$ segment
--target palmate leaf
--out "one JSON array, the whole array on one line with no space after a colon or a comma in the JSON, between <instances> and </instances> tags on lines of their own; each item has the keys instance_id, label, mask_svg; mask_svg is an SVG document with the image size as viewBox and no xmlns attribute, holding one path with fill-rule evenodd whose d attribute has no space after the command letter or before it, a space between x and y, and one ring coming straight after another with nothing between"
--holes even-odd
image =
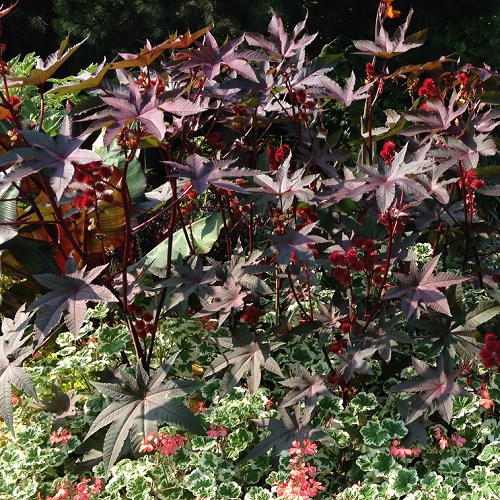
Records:
<instances>
[{"instance_id":1,"label":"palmate leaf","mask_svg":"<svg viewBox=\"0 0 500 500\"><path fill-rule=\"evenodd\" d=\"M489 156L496 154L497 150L495 142L491 137L489 140L485 134L479 134L474 136L465 138L463 141L452 137L443 137L445 147L436 149L429 154L438 161L442 160L439 166L443 171L454 166L458 166L460 162L466 170L471 170L477 167L480 159L480 155Z\"/></svg>"},{"instance_id":2,"label":"palmate leaf","mask_svg":"<svg viewBox=\"0 0 500 500\"><path fill-rule=\"evenodd\" d=\"M456 382L456 378L459 376L460 370L456 369L449 372L445 371L445 364L443 358L439 356L436 368L430 366L426 363L415 358L412 359L412 364L420 379L415 381L415 379L404 381L391 388L389 392L398 392L423 393L415 398L411 406L407 419L407 423L411 422L430 410L432 403L436 405L437 410L446 423L450 423L453 411L453 403L452 396L472 397L471 393Z\"/></svg>"},{"instance_id":3,"label":"palmate leaf","mask_svg":"<svg viewBox=\"0 0 500 500\"><path fill-rule=\"evenodd\" d=\"M60 276L53 274L43 274L33 276L43 286L52 290L38 298L29 306L28 311L37 311L35 324L46 336L56 326L64 312L66 312L65 322L69 329L76 337L84 321L87 309L86 301L95 301L114 302L119 301L109 290L102 286L91 284L93 280L98 277L106 266L98 266L86 273L84 268L78 271L75 259L71 257L67 259L65 276Z\"/></svg>"},{"instance_id":4,"label":"palmate leaf","mask_svg":"<svg viewBox=\"0 0 500 500\"><path fill-rule=\"evenodd\" d=\"M174 59L174 63L182 62L177 67L183 72L189 72L192 68L199 67L208 79L212 80L220 74L222 65L226 66L249 80L256 82L258 81L252 68L248 62L236 52L237 47L243 42L244 36L239 37L238 39L228 40L222 45L218 46L217 42L211 33L207 31L205 37L204 43L195 42L197 48L182 50L175 54Z\"/></svg>"},{"instance_id":5,"label":"palmate leaf","mask_svg":"<svg viewBox=\"0 0 500 500\"><path fill-rule=\"evenodd\" d=\"M387 321L383 318L375 325L371 323L366 331L359 337L353 338L353 343L355 343L357 349L363 349L375 346L380 356L385 362L389 363L391 359L393 347L397 346L402 343L416 343L406 332L396 329L396 324L400 322L397 317Z\"/></svg>"},{"instance_id":6,"label":"palmate leaf","mask_svg":"<svg viewBox=\"0 0 500 500\"><path fill-rule=\"evenodd\" d=\"M130 125L137 120L144 128L147 132L155 137L159 140L162 140L166 132L166 128L163 111L159 107L159 103L156 94L156 85L150 88L141 94L140 87L127 72L121 70L128 81L129 85L128 90L128 95L117 92L110 92L109 95L100 97L109 107L83 119L80 121L95 120L91 125L86 133L106 127L106 129L103 139L104 145L108 146L123 128Z\"/></svg>"},{"instance_id":7,"label":"palmate leaf","mask_svg":"<svg viewBox=\"0 0 500 500\"><path fill-rule=\"evenodd\" d=\"M265 336L256 336L250 332L247 326L242 324L240 328L240 333L238 337L226 338L219 338L218 341L222 347L229 349L225 353L216 358L205 372L205 376L210 376L224 369L228 368L222 380L221 384L222 394L226 394L235 387L247 371L248 372L247 381L251 396L256 393L259 387L261 379L261 369L262 367L283 378L283 375L276 361L269 354L284 343L278 342L267 342Z\"/></svg>"},{"instance_id":8,"label":"palmate leaf","mask_svg":"<svg viewBox=\"0 0 500 500\"><path fill-rule=\"evenodd\" d=\"M309 234L316 226L316 222L303 227L298 231L289 225L286 228L284 235L268 235L273 243L271 248L277 255L277 263L282 267L289 265L293 254L302 261L311 262L314 260L314 255L310 246L316 243L323 243L327 241L319 236Z\"/></svg>"},{"instance_id":9,"label":"palmate leaf","mask_svg":"<svg viewBox=\"0 0 500 500\"><path fill-rule=\"evenodd\" d=\"M357 165L366 176L346 181L345 186L346 191L344 195L355 199L359 196L366 193L375 192L377 206L381 212L385 212L391 205L396 197L396 187L400 190L409 190L417 193L424 198L428 196L427 192L417 180L416 176L428 170L433 164L431 160L421 160L405 162L405 157L408 145L407 143L396 155L390 166L385 163L380 157L378 167L357 163Z\"/></svg>"},{"instance_id":10,"label":"palmate leaf","mask_svg":"<svg viewBox=\"0 0 500 500\"><path fill-rule=\"evenodd\" d=\"M188 408L176 398L192 393L204 384L193 380L165 380L175 360L176 354L164 364L158 368L151 379L147 374L140 361L136 367L135 378L125 372L121 371L119 375L119 383L92 383L98 390L109 397L114 401L99 414L91 426L85 439L87 439L100 429L110 425L104 440L103 451L104 468L108 472L118 459L127 439L131 439L132 445L138 444L141 438L158 429L157 421L162 421L182 430L198 434L203 434L204 430L199 421Z\"/></svg>"},{"instance_id":11,"label":"palmate leaf","mask_svg":"<svg viewBox=\"0 0 500 500\"><path fill-rule=\"evenodd\" d=\"M236 184L226 179L229 177L237 177L252 176L258 174L258 171L242 168L234 168L228 169L224 168L235 162L237 160L210 160L197 154L187 156L185 165L170 161L164 162L172 167L173 171L172 175L176 177L184 177L190 180L192 187L200 194L204 193L208 188L210 184L220 188L243 193L248 192Z\"/></svg>"},{"instance_id":12,"label":"palmate leaf","mask_svg":"<svg viewBox=\"0 0 500 500\"><path fill-rule=\"evenodd\" d=\"M461 284L447 288L446 295L450 307L451 317L438 314L429 309L429 320L422 319L411 321L416 329L424 334L432 344L427 354L427 360L441 354L445 362L445 366L451 369L455 364L457 357L466 360L476 360L480 349L480 344L474 335L477 326L485 324L500 314L500 304L496 301L480 301L471 308L466 309L464 299Z\"/></svg>"},{"instance_id":13,"label":"palmate leaf","mask_svg":"<svg viewBox=\"0 0 500 500\"><path fill-rule=\"evenodd\" d=\"M376 346L371 346L365 349L357 349L349 345L345 354L336 354L334 357L338 359L340 362L337 369L337 373L343 377L345 381L349 381L355 372L362 374L371 374L373 373L372 369L367 360L376 352L377 348Z\"/></svg>"},{"instance_id":14,"label":"palmate leaf","mask_svg":"<svg viewBox=\"0 0 500 500\"><path fill-rule=\"evenodd\" d=\"M84 164L102 160L98 154L90 150L80 149L83 139L75 139L71 138L72 124L70 116L65 116L62 121L58 136L54 139L45 133L27 130L20 132L27 142L31 144L32 148L18 148L10 151L0 157L0 167L14 163L13 167L7 169L5 177L0 180L0 191L5 191L11 183L22 179L43 169L50 169L50 182L58 200L62 197L64 191L73 178L74 168L73 164Z\"/></svg>"},{"instance_id":15,"label":"palmate leaf","mask_svg":"<svg viewBox=\"0 0 500 500\"><path fill-rule=\"evenodd\" d=\"M106 64L105 59L103 63L99 64L91 74L89 71L82 71L78 76L74 77L75 81L53 88L46 93L53 94L57 97L70 94L81 90L98 88L105 75L111 69L111 64Z\"/></svg>"},{"instance_id":16,"label":"palmate leaf","mask_svg":"<svg viewBox=\"0 0 500 500\"><path fill-rule=\"evenodd\" d=\"M245 297L251 293L247 290L243 290L240 284L236 282L232 276L229 276L222 286L215 286L211 287L208 294L211 300L202 300L202 309L193 316L196 317L201 317L217 313L219 314L219 327L225 321L233 309L235 310L239 310L243 309Z\"/></svg>"},{"instance_id":17,"label":"palmate leaf","mask_svg":"<svg viewBox=\"0 0 500 500\"><path fill-rule=\"evenodd\" d=\"M430 134L444 130L450 132L458 128L454 126L455 119L464 113L467 108L468 104L466 103L456 109L454 108L458 98L458 93L454 90L447 107L440 98L428 98L426 101L426 109L422 109L414 110L402 113L408 121L419 123L419 125L411 126L400 132L400 135L407 136L413 136L417 134L424 133Z\"/></svg>"},{"instance_id":18,"label":"palmate leaf","mask_svg":"<svg viewBox=\"0 0 500 500\"><path fill-rule=\"evenodd\" d=\"M420 300L438 312L451 316L449 306L444 293L439 290L467 280L467 278L458 276L450 272L440 272L434 275L433 272L439 261L440 255L437 255L423 266L422 269L418 269L416 261L410 261L410 271L408 274L394 273L394 275L402 284L390 290L383 298L389 299L397 297L402 297L402 307L403 313L408 320L411 317L417 308L418 304Z\"/></svg>"},{"instance_id":19,"label":"palmate leaf","mask_svg":"<svg viewBox=\"0 0 500 500\"><path fill-rule=\"evenodd\" d=\"M25 306L19 308L13 320L7 318L3 318L2 327L2 336L0 336L0 413L10 431L14 436L14 429L12 399L12 388L13 386L29 395L37 400L36 390L29 376L23 369L21 365L25 359L34 353L34 348L25 346L26 342L30 339L30 335L25 334L32 315L26 311Z\"/></svg>"},{"instance_id":20,"label":"palmate leaf","mask_svg":"<svg viewBox=\"0 0 500 500\"><path fill-rule=\"evenodd\" d=\"M296 377L292 377L279 383L287 387L294 389L285 396L280 405L282 409L290 406L303 399L305 400L305 414L310 415L315 407L318 397L322 396L328 397L333 396L324 383L325 378L317 373L313 375L305 368L299 365L299 372Z\"/></svg>"},{"instance_id":21,"label":"palmate leaf","mask_svg":"<svg viewBox=\"0 0 500 500\"><path fill-rule=\"evenodd\" d=\"M61 427L66 427L67 419L75 417L79 411L76 404L79 400L83 398L83 394L78 394L73 390L69 390L67 393L62 391L60 387L55 384L52 384L52 396L43 398L38 402L31 403L31 406L48 412L52 414L54 419L52 426L52 430L56 431Z\"/></svg>"},{"instance_id":22,"label":"palmate leaf","mask_svg":"<svg viewBox=\"0 0 500 500\"><path fill-rule=\"evenodd\" d=\"M295 26L291 36L286 32L281 18L272 9L272 18L268 26L268 30L271 36L267 38L260 34L256 33L245 33L245 39L251 45L262 48L272 56L283 58L288 58L293 56L298 50L303 48L311 43L316 38L317 34L304 36L300 39L297 38L303 30L307 21L307 17Z\"/></svg>"},{"instance_id":23,"label":"palmate leaf","mask_svg":"<svg viewBox=\"0 0 500 500\"><path fill-rule=\"evenodd\" d=\"M406 34L414 9L410 9L406 21L400 26L396 30L392 38L389 35L383 26L379 11L377 22L376 38L374 42L366 40L359 40L353 41L354 46L360 51L355 54L369 55L384 59L389 59L414 48L421 46L425 41L427 30L423 30L407 37Z\"/></svg>"},{"instance_id":24,"label":"palmate leaf","mask_svg":"<svg viewBox=\"0 0 500 500\"><path fill-rule=\"evenodd\" d=\"M357 90L354 90L355 82L355 76L352 70L350 77L346 83L345 87L341 88L339 84L325 76L320 78L320 83L324 90L320 91L318 97L334 99L342 105L348 107L356 100L366 99L369 95L368 91L372 86L372 84L366 84Z\"/></svg>"},{"instance_id":25,"label":"palmate leaf","mask_svg":"<svg viewBox=\"0 0 500 500\"><path fill-rule=\"evenodd\" d=\"M165 302L163 307L168 310L175 307L182 302L187 305L188 298L193 294L200 296L210 292L209 284L213 283L215 279L215 270L212 268L204 268L202 260L196 255L191 257L185 265L174 265L171 277L158 283L154 288L165 288L168 290Z\"/></svg>"},{"instance_id":26,"label":"palmate leaf","mask_svg":"<svg viewBox=\"0 0 500 500\"><path fill-rule=\"evenodd\" d=\"M117 61L110 64L111 68L116 69L124 68L149 66L153 62L167 50L172 49L179 49L186 48L194 42L198 38L206 33L208 28L204 28L191 34L189 30L183 35L179 36L175 34L162 43L153 47L147 39L145 46L140 50L139 54L123 53L118 54L123 58L123 61Z\"/></svg>"},{"instance_id":27,"label":"palmate leaf","mask_svg":"<svg viewBox=\"0 0 500 500\"><path fill-rule=\"evenodd\" d=\"M291 153L276 172L276 178L275 180L268 175L263 174L254 176L253 181L260 186L257 188L248 188L246 191L259 193L248 198L248 201L258 199L260 203L277 199L278 198L280 202L280 208L285 212L292 204L295 197L300 201L307 202L313 199L314 193L309 187L312 182L317 179L318 175L308 175L304 176L304 169L295 170L289 177L288 172L290 167Z\"/></svg>"},{"instance_id":28,"label":"palmate leaf","mask_svg":"<svg viewBox=\"0 0 500 500\"><path fill-rule=\"evenodd\" d=\"M15 75L11 75L8 79L8 83L9 87L26 86L30 85L37 86L41 86L46 83L66 60L87 40L88 37L82 41L71 47L66 50L68 44L69 38L63 40L58 50L47 57L48 58L44 61L38 58L35 69L34 68L29 76L25 77Z\"/></svg>"},{"instance_id":29,"label":"palmate leaf","mask_svg":"<svg viewBox=\"0 0 500 500\"><path fill-rule=\"evenodd\" d=\"M306 415L300 411L300 405L297 405L295 409L294 414L290 414L287 408L279 408L281 419L264 418L252 420L259 426L272 433L255 446L243 459L244 461L257 458L263 455L268 451L272 449L274 455L278 455L283 451L292 447L293 441L303 442L306 438L312 441L327 441L331 440L330 436L324 431L309 425L310 415Z\"/></svg>"}]
</instances>

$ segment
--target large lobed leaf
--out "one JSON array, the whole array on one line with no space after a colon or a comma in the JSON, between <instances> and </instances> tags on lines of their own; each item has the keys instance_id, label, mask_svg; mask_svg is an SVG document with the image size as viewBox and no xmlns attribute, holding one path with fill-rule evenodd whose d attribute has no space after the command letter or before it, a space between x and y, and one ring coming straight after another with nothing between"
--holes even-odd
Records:
<instances>
[{"instance_id":1,"label":"large lobed leaf","mask_svg":"<svg viewBox=\"0 0 500 500\"><path fill-rule=\"evenodd\" d=\"M37 400L36 390L30 378L21 366L24 360L34 353L33 347L24 346L31 336L25 334L31 317L23 305L17 312L13 320L7 318L3 318L2 323L2 334L0 337L0 413L9 429L14 436L14 429L12 399L12 387L15 387Z\"/></svg>"},{"instance_id":2,"label":"large lobed leaf","mask_svg":"<svg viewBox=\"0 0 500 500\"><path fill-rule=\"evenodd\" d=\"M87 309L86 301L94 301L115 302L119 300L105 287L90 283L103 271L106 266L99 266L86 273L85 268L78 270L75 260L71 257L67 260L65 277L52 274L35 275L36 280L43 286L51 290L34 301L27 311L37 311L35 324L46 336L59 321L62 315L66 312L65 322L71 332L76 336L84 321Z\"/></svg>"},{"instance_id":3,"label":"large lobed leaf","mask_svg":"<svg viewBox=\"0 0 500 500\"><path fill-rule=\"evenodd\" d=\"M158 429L157 421L162 421L182 430L202 434L204 430L199 421L184 404L177 400L178 397L192 393L204 384L193 380L173 380L165 382L165 378L169 372L176 356L173 356L170 360L156 370L153 376L149 378L140 361L136 367L135 378L121 370L118 383L92 383L100 392L115 400L99 414L89 430L85 440L102 428L110 426L105 436L103 448L103 458L105 470L109 471L119 457L127 440L130 439L133 445L150 433Z\"/></svg>"}]
</instances>

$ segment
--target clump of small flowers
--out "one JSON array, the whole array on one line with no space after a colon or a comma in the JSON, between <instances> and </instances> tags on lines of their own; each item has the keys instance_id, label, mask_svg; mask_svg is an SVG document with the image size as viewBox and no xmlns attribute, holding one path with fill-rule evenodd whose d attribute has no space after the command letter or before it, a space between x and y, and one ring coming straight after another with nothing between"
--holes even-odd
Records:
<instances>
[{"instance_id":1,"label":"clump of small flowers","mask_svg":"<svg viewBox=\"0 0 500 500\"><path fill-rule=\"evenodd\" d=\"M67 444L71 439L73 437L71 433L66 429L62 429L60 432L54 431L52 433L49 440L50 444L56 445L61 444Z\"/></svg>"},{"instance_id":2,"label":"clump of small flowers","mask_svg":"<svg viewBox=\"0 0 500 500\"><path fill-rule=\"evenodd\" d=\"M437 440L439 449L444 450L450 447L450 445L454 445L458 448L462 448L466 442L466 439L459 436L458 432L454 433L452 437L448 438L447 436L443 435L443 431L441 427L437 426L434 429L434 438Z\"/></svg>"},{"instance_id":3,"label":"clump of small flowers","mask_svg":"<svg viewBox=\"0 0 500 500\"><path fill-rule=\"evenodd\" d=\"M290 469L288 478L282 482L278 482L272 487L272 491L280 497L291 500L306 500L315 497L320 491L325 489L321 482L314 479L316 472L316 468L306 461L305 457L313 455L317 452L317 445L313 443L309 439L305 439L302 444L298 441L294 441L291 448L287 450L291 457L289 464Z\"/></svg>"},{"instance_id":4,"label":"clump of small flowers","mask_svg":"<svg viewBox=\"0 0 500 500\"><path fill-rule=\"evenodd\" d=\"M494 400L491 399L488 389L487 389L483 387L481 389L477 391L478 395L480 396L479 403L483 408L488 409L493 408L495 404Z\"/></svg>"},{"instance_id":5,"label":"clump of small flowers","mask_svg":"<svg viewBox=\"0 0 500 500\"><path fill-rule=\"evenodd\" d=\"M250 304L246 305L243 311L242 317L242 321L252 325L257 323L264 312L263 310L254 306Z\"/></svg>"},{"instance_id":6,"label":"clump of small flowers","mask_svg":"<svg viewBox=\"0 0 500 500\"><path fill-rule=\"evenodd\" d=\"M399 440L394 440L390 448L390 452L393 456L401 458L417 458L422 454L422 449L416 447L408 448L400 444Z\"/></svg>"},{"instance_id":7,"label":"clump of small flowers","mask_svg":"<svg viewBox=\"0 0 500 500\"><path fill-rule=\"evenodd\" d=\"M47 496L45 500L60 500L64 499L79 500L88 500L101 493L104 483L103 479L97 477L92 480L91 478L84 478L78 483L72 483L68 480L64 480L56 486L56 494L53 496Z\"/></svg>"},{"instance_id":8,"label":"clump of small flowers","mask_svg":"<svg viewBox=\"0 0 500 500\"><path fill-rule=\"evenodd\" d=\"M418 90L418 95L422 97L431 98L440 98L441 94L435 83L435 81L431 78L426 78L423 82L422 86Z\"/></svg>"},{"instance_id":9,"label":"clump of small flowers","mask_svg":"<svg viewBox=\"0 0 500 500\"><path fill-rule=\"evenodd\" d=\"M186 441L186 437L179 434L173 435L169 435L163 431L159 433L153 431L143 438L142 442L139 448L139 453L150 453L158 451L163 455L172 455L176 453L177 449L184 446Z\"/></svg>"},{"instance_id":10,"label":"clump of small flowers","mask_svg":"<svg viewBox=\"0 0 500 500\"><path fill-rule=\"evenodd\" d=\"M487 333L484 339L484 346L479 355L484 367L487 369L500 367L500 340L492 333Z\"/></svg>"},{"instance_id":11,"label":"clump of small flowers","mask_svg":"<svg viewBox=\"0 0 500 500\"><path fill-rule=\"evenodd\" d=\"M216 427L215 425L210 425L210 429L206 432L207 435L212 438L223 437L227 435L227 431L224 427L220 426Z\"/></svg>"},{"instance_id":12,"label":"clump of small flowers","mask_svg":"<svg viewBox=\"0 0 500 500\"><path fill-rule=\"evenodd\" d=\"M380 152L380 156L383 158L387 165L391 166L393 159L394 161L395 154L395 150L396 144L392 141L388 141L384 142L383 146Z\"/></svg>"}]
</instances>

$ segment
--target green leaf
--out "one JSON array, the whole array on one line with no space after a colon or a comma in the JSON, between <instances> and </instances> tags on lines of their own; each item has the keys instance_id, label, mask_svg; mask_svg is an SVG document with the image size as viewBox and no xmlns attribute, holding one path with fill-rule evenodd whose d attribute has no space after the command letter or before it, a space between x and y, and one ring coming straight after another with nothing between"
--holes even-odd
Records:
<instances>
[{"instance_id":1,"label":"green leaf","mask_svg":"<svg viewBox=\"0 0 500 500\"><path fill-rule=\"evenodd\" d=\"M0 226L0 246L12 239L16 236L18 232L16 226L7 226L3 224L17 222L18 217L17 212L17 205L16 196L18 195L18 191L15 186L11 186L0 198L0 223L2 223Z\"/></svg>"},{"instance_id":2,"label":"green leaf","mask_svg":"<svg viewBox=\"0 0 500 500\"><path fill-rule=\"evenodd\" d=\"M476 99L477 98L487 104L494 105L499 105L500 103L500 91L489 91L481 93L480 93L476 95Z\"/></svg>"},{"instance_id":3,"label":"green leaf","mask_svg":"<svg viewBox=\"0 0 500 500\"><path fill-rule=\"evenodd\" d=\"M360 431L363 437L363 440L366 445L372 447L379 447L386 443L390 438L389 432L381 426L379 422L374 421L370 421L363 427L362 427Z\"/></svg>"},{"instance_id":4,"label":"green leaf","mask_svg":"<svg viewBox=\"0 0 500 500\"><path fill-rule=\"evenodd\" d=\"M390 441L395 439L399 440L403 438L408 432L408 430L402 421L397 421L390 418L387 418L382 421L382 427L388 432Z\"/></svg>"},{"instance_id":5,"label":"green leaf","mask_svg":"<svg viewBox=\"0 0 500 500\"><path fill-rule=\"evenodd\" d=\"M242 491L241 487L234 481L230 481L221 484L218 489L217 494L218 492L218 498L223 499L239 499Z\"/></svg>"},{"instance_id":6,"label":"green leaf","mask_svg":"<svg viewBox=\"0 0 500 500\"><path fill-rule=\"evenodd\" d=\"M461 475L466 466L459 457L455 456L454 457L450 457L440 460L437 471L444 476L453 475Z\"/></svg>"},{"instance_id":7,"label":"green leaf","mask_svg":"<svg viewBox=\"0 0 500 500\"><path fill-rule=\"evenodd\" d=\"M398 495L406 495L412 491L413 487L417 485L418 481L418 476L417 472L413 469L399 469L394 473L390 474L389 478L389 482L390 490L392 490Z\"/></svg>"},{"instance_id":8,"label":"green leaf","mask_svg":"<svg viewBox=\"0 0 500 500\"><path fill-rule=\"evenodd\" d=\"M487 444L483 450L477 458L483 462L487 462L490 467L498 467L500 464L500 441L494 441L493 443Z\"/></svg>"},{"instance_id":9,"label":"green leaf","mask_svg":"<svg viewBox=\"0 0 500 500\"><path fill-rule=\"evenodd\" d=\"M207 217L198 220L186 228L192 244L198 253L204 254L208 253L216 242L223 225L222 217L220 213L214 213ZM168 249L169 241L166 239L149 252L146 255L141 261L151 272L156 273L158 272L163 274L167 264ZM174 261L180 256L184 258L190 255L190 250L184 230L180 229L174 233L172 245L172 261Z\"/></svg>"}]
</instances>

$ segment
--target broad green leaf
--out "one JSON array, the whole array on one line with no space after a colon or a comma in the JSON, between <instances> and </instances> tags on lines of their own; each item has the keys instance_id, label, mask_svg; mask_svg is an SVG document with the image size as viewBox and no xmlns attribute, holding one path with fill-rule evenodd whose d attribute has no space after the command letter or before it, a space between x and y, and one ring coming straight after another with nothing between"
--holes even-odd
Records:
<instances>
[{"instance_id":1,"label":"broad green leaf","mask_svg":"<svg viewBox=\"0 0 500 500\"><path fill-rule=\"evenodd\" d=\"M494 442L487 444L483 450L477 458L483 462L487 462L490 467L498 467L500 464L500 441L494 441Z\"/></svg>"},{"instance_id":2,"label":"broad green leaf","mask_svg":"<svg viewBox=\"0 0 500 500\"><path fill-rule=\"evenodd\" d=\"M11 186L0 198L0 223L2 223L0 226L0 246L1 246L8 241L13 239L18 233L16 225L11 226L3 225L3 224L17 222L17 203L16 198L18 191L15 186Z\"/></svg>"},{"instance_id":3,"label":"broad green leaf","mask_svg":"<svg viewBox=\"0 0 500 500\"><path fill-rule=\"evenodd\" d=\"M191 241L197 252L203 254L208 253L216 242L223 225L222 217L220 213L215 213L198 220L186 228ZM167 264L168 249L169 241L166 239L145 255L141 262L154 273L159 272L163 274ZM172 245L172 261L175 261L180 256L184 258L190 255L190 249L184 231L181 229L174 233Z\"/></svg>"},{"instance_id":4,"label":"broad green leaf","mask_svg":"<svg viewBox=\"0 0 500 500\"><path fill-rule=\"evenodd\" d=\"M366 425L362 427L360 431L363 437L363 440L366 445L372 447L379 447L388 442L390 438L389 432L384 428L383 428L379 422L375 421L369 421Z\"/></svg>"}]
</instances>

